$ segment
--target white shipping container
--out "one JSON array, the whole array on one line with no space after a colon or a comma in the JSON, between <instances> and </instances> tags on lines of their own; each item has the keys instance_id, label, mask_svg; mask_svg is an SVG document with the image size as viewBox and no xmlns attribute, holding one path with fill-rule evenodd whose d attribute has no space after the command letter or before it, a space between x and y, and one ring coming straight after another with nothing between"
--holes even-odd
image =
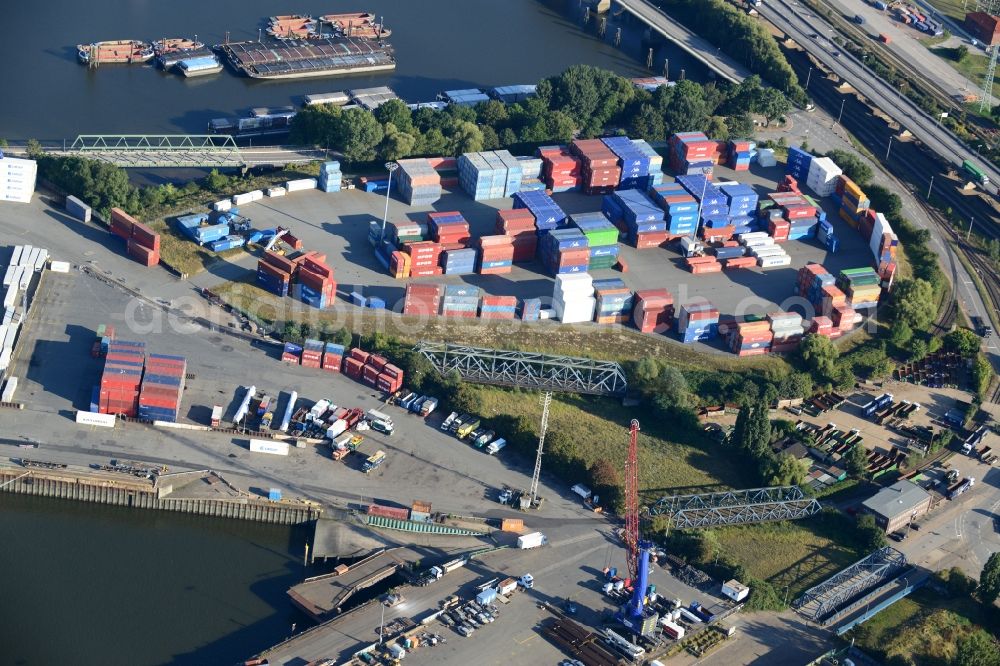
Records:
<instances>
[{"instance_id":1,"label":"white shipping container","mask_svg":"<svg viewBox=\"0 0 1000 666\"><path fill-rule=\"evenodd\" d=\"M34 265L34 271L40 271L44 268L45 264L48 259L48 251L45 249L40 249L38 255L35 260Z\"/></svg>"},{"instance_id":2,"label":"white shipping container","mask_svg":"<svg viewBox=\"0 0 1000 666\"><path fill-rule=\"evenodd\" d=\"M775 245L770 246L763 246L750 248L750 251L753 256L758 257L783 256L788 254L782 247Z\"/></svg>"},{"instance_id":3,"label":"white shipping container","mask_svg":"<svg viewBox=\"0 0 1000 666\"><path fill-rule=\"evenodd\" d=\"M249 439L249 450L252 452L264 453L287 456L289 452L289 446L287 442L265 440Z\"/></svg>"},{"instance_id":4,"label":"white shipping container","mask_svg":"<svg viewBox=\"0 0 1000 666\"><path fill-rule=\"evenodd\" d=\"M5 271L2 283L3 287L7 287L11 285L13 281L15 272L17 268L15 265L11 264L12 265L8 265Z\"/></svg>"},{"instance_id":5,"label":"white shipping container","mask_svg":"<svg viewBox=\"0 0 1000 666\"><path fill-rule=\"evenodd\" d=\"M0 348L13 349L15 339L19 328L19 324L13 323L7 326L4 338L0 342Z\"/></svg>"},{"instance_id":6,"label":"white shipping container","mask_svg":"<svg viewBox=\"0 0 1000 666\"><path fill-rule=\"evenodd\" d=\"M230 199L226 199L215 202L212 206L213 210L217 212L228 212L232 207L233 203Z\"/></svg>"},{"instance_id":7,"label":"white shipping container","mask_svg":"<svg viewBox=\"0 0 1000 666\"><path fill-rule=\"evenodd\" d=\"M517 540L517 547L520 549L526 549L538 547L547 543L547 539L543 533L539 532L535 532L519 536Z\"/></svg>"},{"instance_id":8,"label":"white shipping container","mask_svg":"<svg viewBox=\"0 0 1000 666\"><path fill-rule=\"evenodd\" d=\"M5 308L14 307L17 301L18 287L12 284L11 286L6 289L3 302L3 305Z\"/></svg>"},{"instance_id":9,"label":"white shipping container","mask_svg":"<svg viewBox=\"0 0 1000 666\"><path fill-rule=\"evenodd\" d=\"M75 420L77 424L104 427L109 427L114 428L116 423L116 417L112 414L104 414L82 411L77 411Z\"/></svg>"},{"instance_id":10,"label":"white shipping container","mask_svg":"<svg viewBox=\"0 0 1000 666\"><path fill-rule=\"evenodd\" d=\"M765 167L771 167L776 166L776 161L774 153L772 149L763 148L757 150L757 161L760 166Z\"/></svg>"},{"instance_id":11,"label":"white shipping container","mask_svg":"<svg viewBox=\"0 0 1000 666\"><path fill-rule=\"evenodd\" d=\"M316 189L317 185L317 179L311 178L306 179L300 179L287 181L285 185L287 192L301 191L311 189Z\"/></svg>"},{"instance_id":12,"label":"white shipping container","mask_svg":"<svg viewBox=\"0 0 1000 666\"><path fill-rule=\"evenodd\" d=\"M18 383L18 377L9 377L3 387L2 395L0 393L0 401L5 402L12 402Z\"/></svg>"},{"instance_id":13,"label":"white shipping container","mask_svg":"<svg viewBox=\"0 0 1000 666\"><path fill-rule=\"evenodd\" d=\"M259 190L235 195L232 198L232 204L237 206L259 200L263 198L263 192Z\"/></svg>"},{"instance_id":14,"label":"white shipping container","mask_svg":"<svg viewBox=\"0 0 1000 666\"><path fill-rule=\"evenodd\" d=\"M32 248L30 252L25 255L23 255L20 264L22 266L29 267L33 268L37 259L37 257L40 251L40 248Z\"/></svg>"},{"instance_id":15,"label":"white shipping container","mask_svg":"<svg viewBox=\"0 0 1000 666\"><path fill-rule=\"evenodd\" d=\"M762 257L758 259L758 265L762 268L771 268L791 265L791 257L787 255L782 256L766 257Z\"/></svg>"},{"instance_id":16,"label":"white shipping container","mask_svg":"<svg viewBox=\"0 0 1000 666\"><path fill-rule=\"evenodd\" d=\"M24 250L24 246L17 245L19 246L15 246L10 265L13 266L19 265L20 259Z\"/></svg>"},{"instance_id":17,"label":"white shipping container","mask_svg":"<svg viewBox=\"0 0 1000 666\"><path fill-rule=\"evenodd\" d=\"M284 187L277 186L279 187L271 187L266 190L266 195L271 198L281 197L286 195L287 191Z\"/></svg>"},{"instance_id":18,"label":"white shipping container","mask_svg":"<svg viewBox=\"0 0 1000 666\"><path fill-rule=\"evenodd\" d=\"M10 364L11 357L12 351L10 348L0 349L0 373L6 371Z\"/></svg>"},{"instance_id":19,"label":"white shipping container","mask_svg":"<svg viewBox=\"0 0 1000 666\"><path fill-rule=\"evenodd\" d=\"M68 262L60 261L52 261L50 264L50 268L53 272L62 273L68 273L70 270L70 265Z\"/></svg>"}]
</instances>

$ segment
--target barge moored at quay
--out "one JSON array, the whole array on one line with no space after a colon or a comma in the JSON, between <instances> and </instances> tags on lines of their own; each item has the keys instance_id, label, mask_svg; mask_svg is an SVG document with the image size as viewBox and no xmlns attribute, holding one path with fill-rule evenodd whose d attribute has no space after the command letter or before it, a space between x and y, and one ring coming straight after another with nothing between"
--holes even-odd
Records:
<instances>
[{"instance_id":1,"label":"barge moored at quay","mask_svg":"<svg viewBox=\"0 0 1000 666\"><path fill-rule=\"evenodd\" d=\"M138 40L111 40L77 45L77 57L82 64L93 65L109 63L144 63L152 59L155 54L151 44Z\"/></svg>"},{"instance_id":2,"label":"barge moored at quay","mask_svg":"<svg viewBox=\"0 0 1000 666\"><path fill-rule=\"evenodd\" d=\"M301 78L377 72L392 70L397 66L391 48L386 44L364 39L348 38L316 38L305 40L274 40L231 42L220 45L219 50L233 68L238 72L256 79Z\"/></svg>"}]
</instances>

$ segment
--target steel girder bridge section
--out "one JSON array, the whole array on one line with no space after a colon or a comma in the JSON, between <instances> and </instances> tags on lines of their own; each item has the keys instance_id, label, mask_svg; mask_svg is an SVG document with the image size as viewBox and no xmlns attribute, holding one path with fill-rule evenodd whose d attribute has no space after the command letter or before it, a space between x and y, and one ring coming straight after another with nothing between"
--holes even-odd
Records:
<instances>
[{"instance_id":1,"label":"steel girder bridge section","mask_svg":"<svg viewBox=\"0 0 1000 666\"><path fill-rule=\"evenodd\" d=\"M67 154L104 161L122 167L164 168L179 167L241 167L247 164L231 135L79 135L67 149Z\"/></svg>"},{"instance_id":2,"label":"steel girder bridge section","mask_svg":"<svg viewBox=\"0 0 1000 666\"><path fill-rule=\"evenodd\" d=\"M896 577L907 565L906 557L894 548L886 547L874 552L809 590L793 603L793 608L810 620L820 623L856 598L869 591Z\"/></svg>"},{"instance_id":3,"label":"steel girder bridge section","mask_svg":"<svg viewBox=\"0 0 1000 666\"><path fill-rule=\"evenodd\" d=\"M622 397L627 392L627 380L623 369L618 363L582 358L473 347L443 343L420 342L414 350L427 358L436 370L444 376L455 370L464 381L546 391L557 391Z\"/></svg>"},{"instance_id":4,"label":"steel girder bridge section","mask_svg":"<svg viewBox=\"0 0 1000 666\"><path fill-rule=\"evenodd\" d=\"M664 497L646 510L650 516L665 515L671 517L671 527L679 529L700 528L714 526L801 519L816 514L822 509L817 499L806 497L798 486L787 486L728 491L712 493Z\"/></svg>"}]
</instances>

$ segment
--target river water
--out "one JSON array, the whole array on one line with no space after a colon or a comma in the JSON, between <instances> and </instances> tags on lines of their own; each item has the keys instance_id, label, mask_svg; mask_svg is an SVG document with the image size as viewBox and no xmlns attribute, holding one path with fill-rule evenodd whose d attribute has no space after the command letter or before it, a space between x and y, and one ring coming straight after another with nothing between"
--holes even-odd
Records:
<instances>
[{"instance_id":1,"label":"river water","mask_svg":"<svg viewBox=\"0 0 1000 666\"><path fill-rule=\"evenodd\" d=\"M258 0L224 1L174 0L168 2L48 0L6 3L0 47L0 92L0 138L62 140L81 134L116 133L203 133L209 119L246 114L250 107L297 104L305 94L389 84L406 101L427 101L443 90L537 82L576 63L599 65L632 76L650 75L645 68L646 50L636 29L624 30L620 49L614 46L615 28L608 29L604 41L580 28L580 0L424 0L405 2L385 0L299 0L291 5ZM232 41L254 39L267 16L282 11L317 15L355 10L384 15L397 56L397 70L386 74L263 82L239 77L228 71L192 80L162 72L149 65L104 65L92 71L77 63L75 44L104 40L196 36L208 45L224 42L227 30ZM685 67L688 78L704 76L703 70L679 52L667 47L658 50L658 73L662 73L662 57L670 57L671 73Z\"/></svg>"},{"instance_id":2,"label":"river water","mask_svg":"<svg viewBox=\"0 0 1000 666\"><path fill-rule=\"evenodd\" d=\"M46 666L54 664L127 666L231 664L287 637L294 621L302 628L306 623L288 604L285 590L303 577L302 555L306 533L301 529L39 498L0 494L0 531L4 541L0 553L0 571L4 571L0 609L0 666Z\"/></svg>"}]
</instances>

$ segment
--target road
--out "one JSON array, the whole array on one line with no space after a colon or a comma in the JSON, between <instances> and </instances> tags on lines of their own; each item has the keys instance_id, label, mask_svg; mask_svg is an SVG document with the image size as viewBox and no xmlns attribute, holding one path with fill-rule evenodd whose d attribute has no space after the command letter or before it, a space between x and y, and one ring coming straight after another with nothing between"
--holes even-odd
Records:
<instances>
[{"instance_id":1,"label":"road","mask_svg":"<svg viewBox=\"0 0 1000 666\"><path fill-rule=\"evenodd\" d=\"M645 0L617 0L617 5L642 20L654 29L721 76L737 84L749 76L750 72L733 58L720 52L722 51L706 39L698 36L659 9L655 7Z\"/></svg>"},{"instance_id":2,"label":"road","mask_svg":"<svg viewBox=\"0 0 1000 666\"><path fill-rule=\"evenodd\" d=\"M996 183L1000 182L1000 170L983 160L977 159L973 150L902 94L876 75L855 57L830 41L832 29L827 23L796 3L785 0L774 0L758 8L760 14L785 33L827 68L838 75L927 146L947 164L958 166L964 159L973 159L990 178L989 192L996 193Z\"/></svg>"}]
</instances>

